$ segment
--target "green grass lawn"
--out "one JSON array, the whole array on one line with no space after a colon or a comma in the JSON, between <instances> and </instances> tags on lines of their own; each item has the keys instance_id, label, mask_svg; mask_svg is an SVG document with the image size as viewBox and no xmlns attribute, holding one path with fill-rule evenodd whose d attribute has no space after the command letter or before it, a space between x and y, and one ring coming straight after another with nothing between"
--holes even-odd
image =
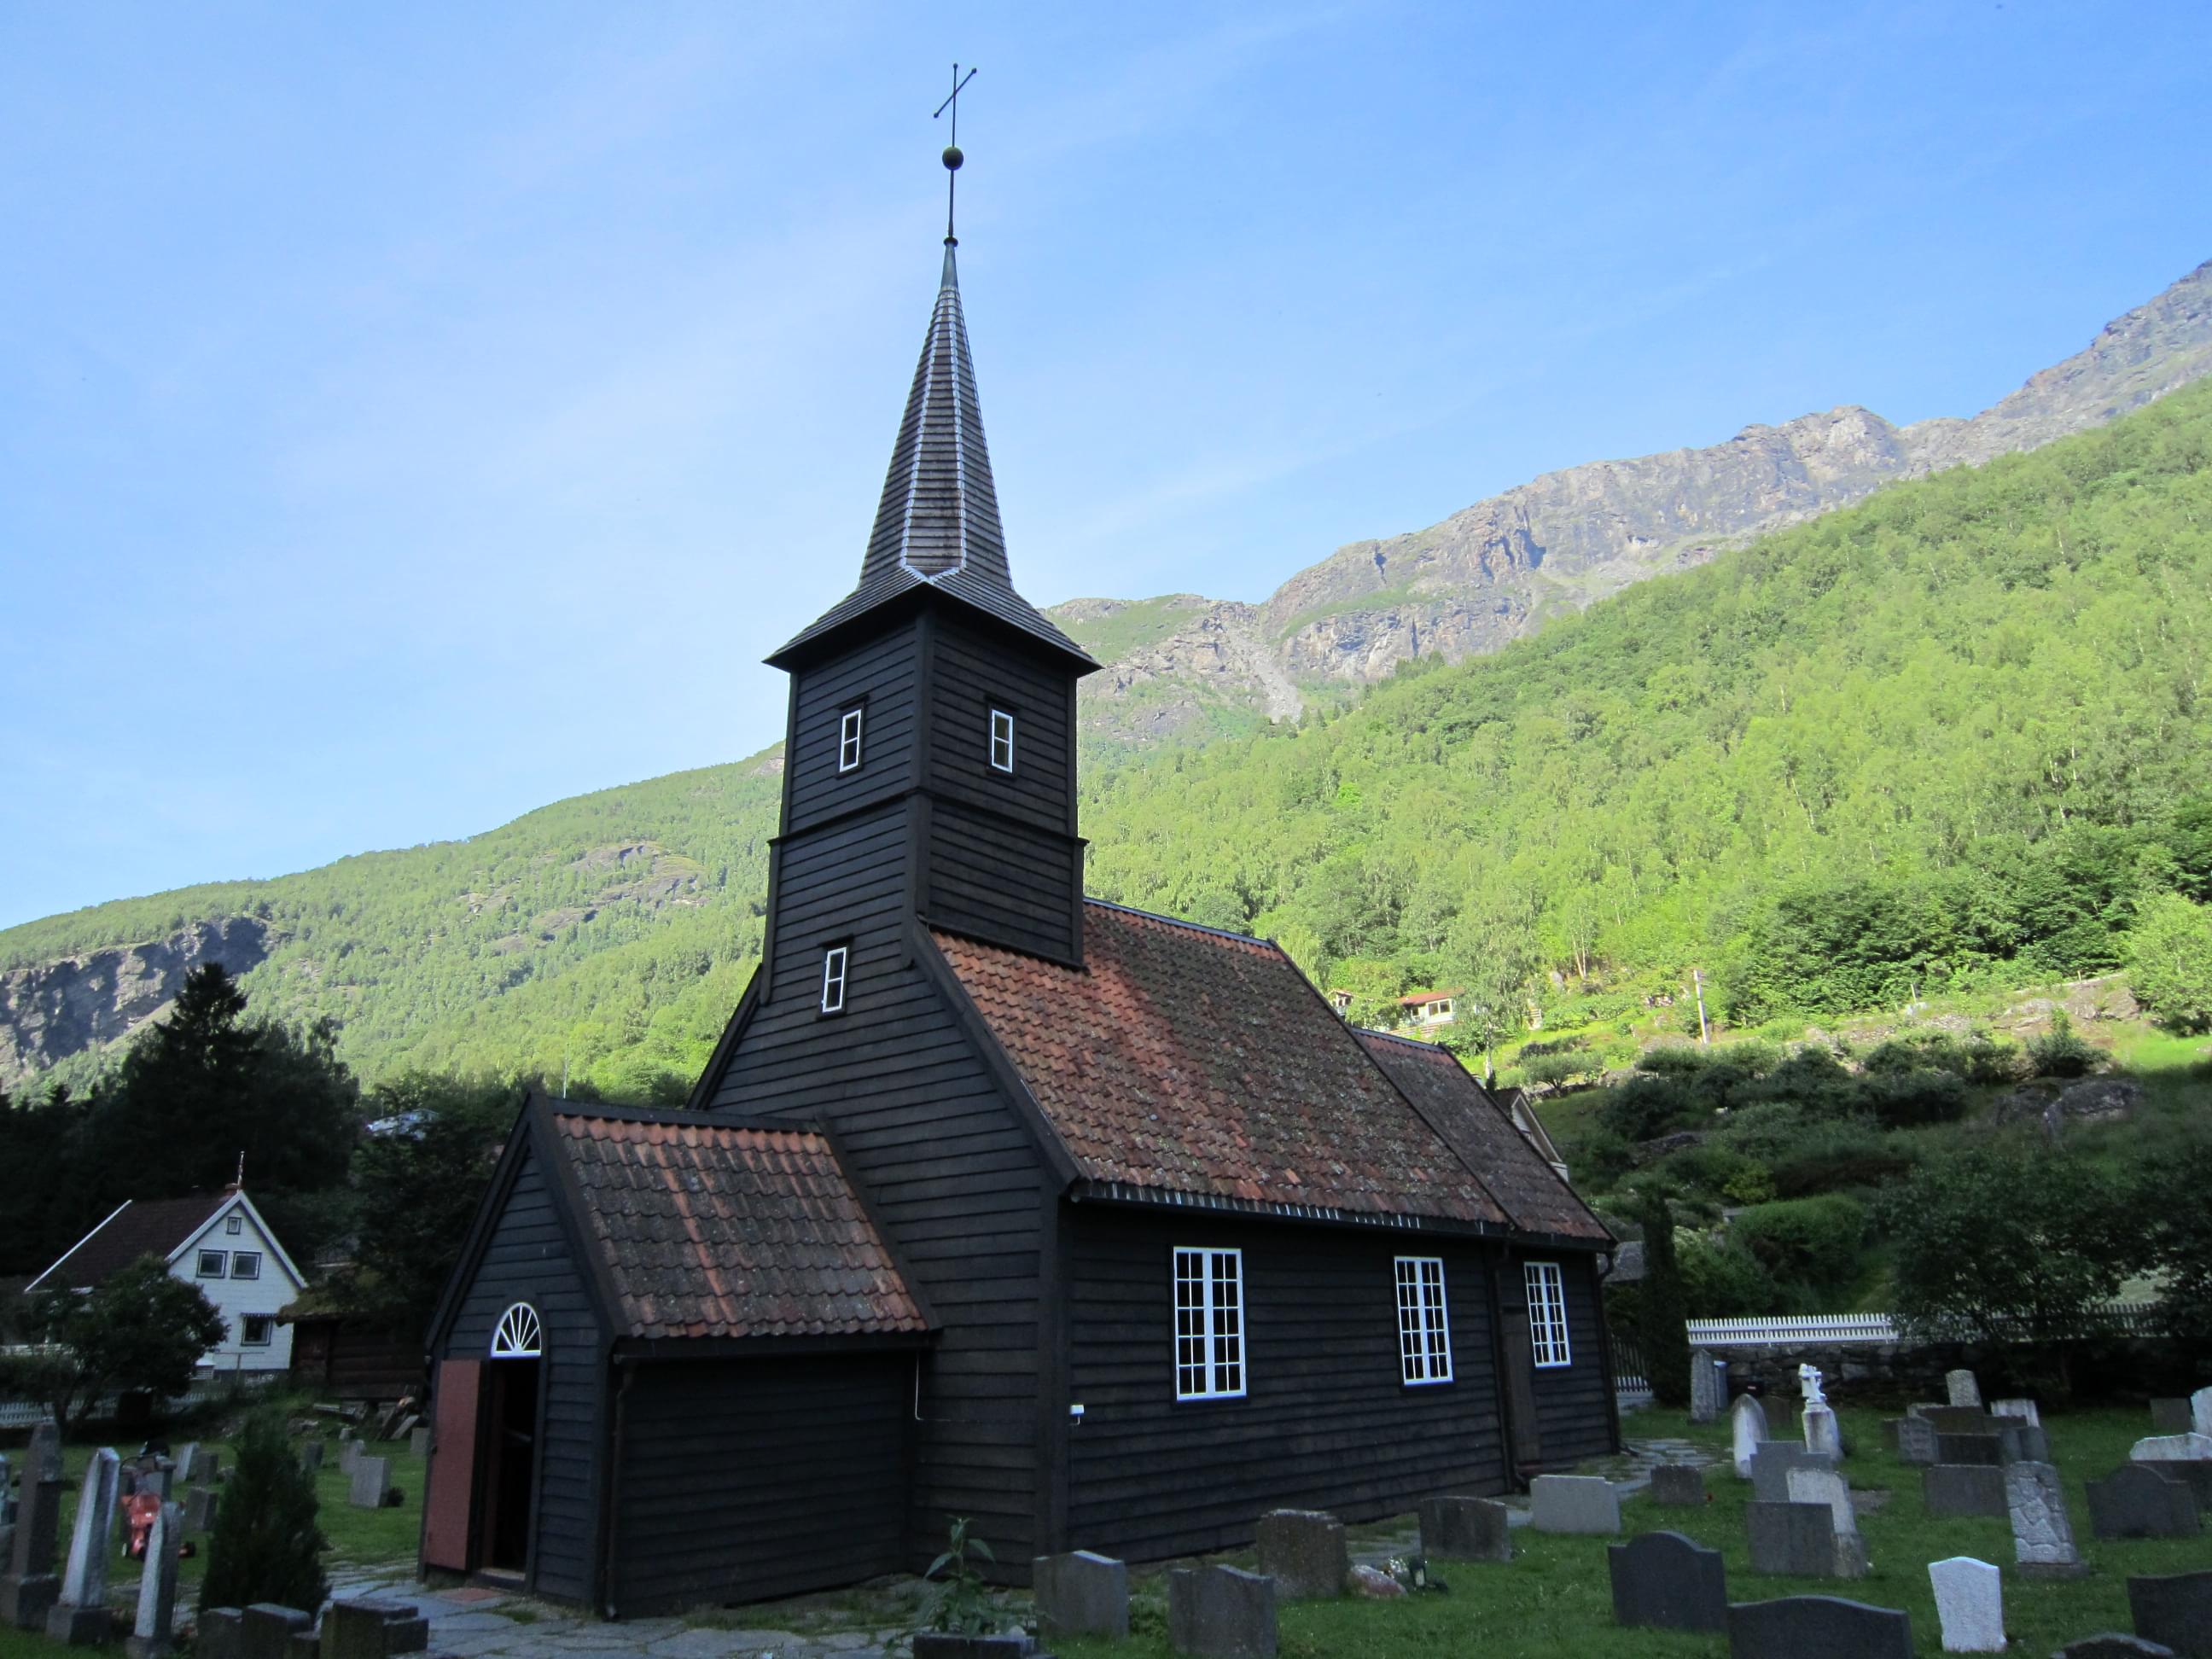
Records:
<instances>
[{"instance_id":1,"label":"green grass lawn","mask_svg":"<svg viewBox=\"0 0 2212 1659\"><path fill-rule=\"evenodd\" d=\"M1941 1653L1940 1632L1926 1568L1930 1561L1965 1553L2003 1569L2006 1624L2014 1652L2038 1656L2094 1632L2130 1629L2125 1581L2128 1575L2212 1569L2212 1533L2192 1540L2100 1542L2090 1537L2083 1481L2108 1474L2149 1428L2144 1413L2097 1411L2051 1418L2048 1425L2081 1547L2092 1568L2087 1578L2057 1582L2021 1579L2014 1571L2009 1525L2002 1519L1930 1519L1922 1510L1919 1473L1888 1453L1876 1412L1845 1409L1841 1415L1853 1449L1845 1471L1854 1490L1888 1490L1887 1504L1860 1519L1873 1564L1869 1577L1856 1582L1758 1577L1750 1572L1744 1511L1751 1490L1723 1466L1707 1471L1709 1502L1702 1510L1658 1508L1642 1494L1623 1504L1623 1538L1654 1529L1674 1529L1724 1553L1731 1601L1759 1600L1798 1594L1837 1595L1910 1613L1917 1653ZM1637 1656L1725 1656L1726 1639L1613 1626L1604 1538L1544 1534L1517 1528L1512 1563L1437 1563L1451 1593L1391 1601L1286 1604L1279 1613L1285 1659L1413 1659L1413 1656L1573 1656L1575 1659L1636 1659ZM1062 1659L1166 1659L1164 1615L1155 1611L1146 1632L1127 1644L1055 1640ZM1725 1430L1686 1428L1680 1419L1650 1410L1627 1420L1630 1435L1682 1435L1725 1451ZM1164 1584L1150 1575L1137 1587L1139 1600L1164 1608Z\"/></svg>"}]
</instances>

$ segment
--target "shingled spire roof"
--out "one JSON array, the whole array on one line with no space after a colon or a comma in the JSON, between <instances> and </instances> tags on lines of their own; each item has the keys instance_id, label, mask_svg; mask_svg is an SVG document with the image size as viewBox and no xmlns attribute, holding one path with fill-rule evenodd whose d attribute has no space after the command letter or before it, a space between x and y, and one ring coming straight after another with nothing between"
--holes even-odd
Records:
<instances>
[{"instance_id":1,"label":"shingled spire roof","mask_svg":"<svg viewBox=\"0 0 2212 1659\"><path fill-rule=\"evenodd\" d=\"M899 432L858 584L853 592L767 659L781 666L803 647L902 595L924 587L957 599L1092 668L1097 663L1012 588L961 305L953 246L947 240L940 287Z\"/></svg>"}]
</instances>

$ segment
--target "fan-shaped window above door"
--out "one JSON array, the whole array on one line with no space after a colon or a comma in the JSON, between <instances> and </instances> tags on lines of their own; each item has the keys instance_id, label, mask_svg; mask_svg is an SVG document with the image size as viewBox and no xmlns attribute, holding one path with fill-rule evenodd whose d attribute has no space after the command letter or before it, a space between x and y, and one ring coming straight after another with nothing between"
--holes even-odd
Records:
<instances>
[{"instance_id":1,"label":"fan-shaped window above door","mask_svg":"<svg viewBox=\"0 0 2212 1659\"><path fill-rule=\"evenodd\" d=\"M494 1335L490 1351L493 1359L538 1358L542 1351L542 1336L539 1318L530 1304L519 1303L510 1307L501 1317Z\"/></svg>"}]
</instances>

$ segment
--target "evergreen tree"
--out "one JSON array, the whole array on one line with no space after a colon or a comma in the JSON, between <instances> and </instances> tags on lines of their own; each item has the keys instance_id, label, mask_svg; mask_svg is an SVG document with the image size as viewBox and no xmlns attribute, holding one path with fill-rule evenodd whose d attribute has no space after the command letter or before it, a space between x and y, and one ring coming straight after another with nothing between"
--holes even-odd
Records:
<instances>
[{"instance_id":1,"label":"evergreen tree","mask_svg":"<svg viewBox=\"0 0 2212 1659\"><path fill-rule=\"evenodd\" d=\"M198 1610L265 1602L311 1610L318 1608L329 1589L319 1560L327 1543L317 1523L318 1502L313 1480L292 1450L280 1414L265 1409L249 1416L236 1446L236 1468L228 1483L210 1542L210 1563L200 1589Z\"/></svg>"},{"instance_id":2,"label":"evergreen tree","mask_svg":"<svg viewBox=\"0 0 2212 1659\"><path fill-rule=\"evenodd\" d=\"M1638 1334L1653 1395L1660 1405L1676 1409L1686 1407L1690 1400L1690 1353L1686 1326L1686 1311L1685 1285L1675 1246L1674 1221L1664 1189L1655 1184L1643 1189L1638 1218L1644 1229L1644 1277L1639 1287L1637 1311Z\"/></svg>"}]
</instances>

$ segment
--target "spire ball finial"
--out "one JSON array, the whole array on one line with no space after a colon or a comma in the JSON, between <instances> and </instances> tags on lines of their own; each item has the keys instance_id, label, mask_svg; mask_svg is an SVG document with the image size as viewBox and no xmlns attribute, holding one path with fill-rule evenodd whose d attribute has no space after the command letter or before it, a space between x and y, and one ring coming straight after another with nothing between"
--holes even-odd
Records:
<instances>
[{"instance_id":1,"label":"spire ball finial","mask_svg":"<svg viewBox=\"0 0 2212 1659\"><path fill-rule=\"evenodd\" d=\"M949 171L956 171L961 167L964 160L963 154L957 145L948 145L942 153L943 166Z\"/></svg>"}]
</instances>

